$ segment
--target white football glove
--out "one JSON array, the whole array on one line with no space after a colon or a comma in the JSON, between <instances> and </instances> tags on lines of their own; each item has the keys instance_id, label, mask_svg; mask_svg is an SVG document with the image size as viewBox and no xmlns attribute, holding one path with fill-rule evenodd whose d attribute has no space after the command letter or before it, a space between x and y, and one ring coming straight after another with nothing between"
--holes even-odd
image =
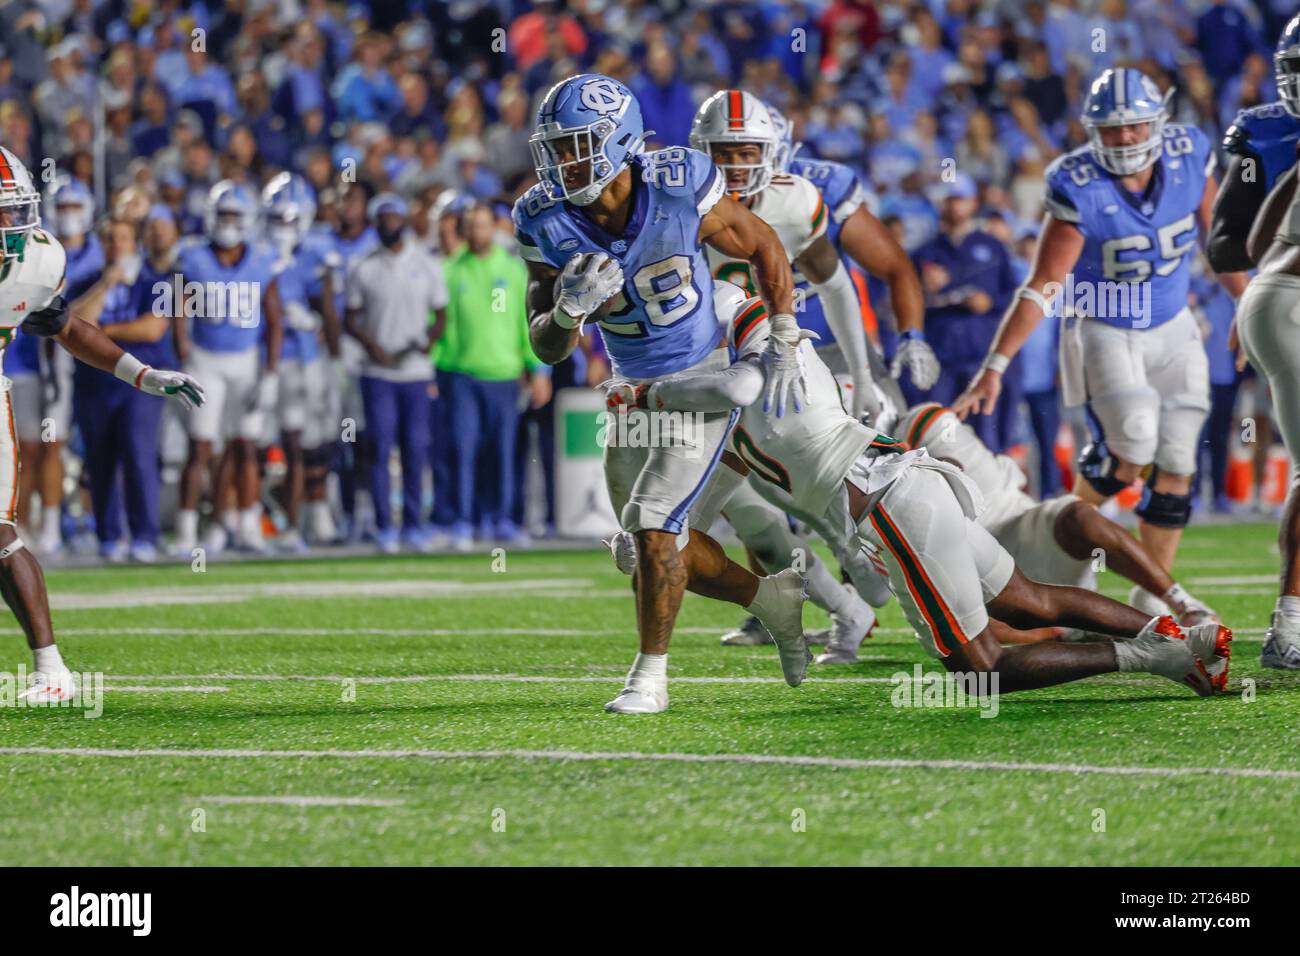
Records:
<instances>
[{"instance_id":1,"label":"white football glove","mask_svg":"<svg viewBox=\"0 0 1300 956\"><path fill-rule=\"evenodd\" d=\"M763 406L764 412L771 412L775 403L775 417L783 417L788 397L796 413L801 412L806 402L806 389L804 361L798 344L806 339L818 339L819 335L808 330L798 329L794 337L794 346L790 345L775 335L770 338L767 350L761 355L766 378L766 387Z\"/></svg>"},{"instance_id":2,"label":"white football glove","mask_svg":"<svg viewBox=\"0 0 1300 956\"><path fill-rule=\"evenodd\" d=\"M268 412L275 408L278 399L279 385L279 380L277 372L268 370L263 370L256 392L254 410Z\"/></svg>"},{"instance_id":3,"label":"white football glove","mask_svg":"<svg viewBox=\"0 0 1300 956\"><path fill-rule=\"evenodd\" d=\"M928 342L918 336L904 338L899 346L890 369L891 374L895 379L899 379L905 367L910 374L912 384L917 388L922 390L931 388L937 380L940 370L940 365L936 356Z\"/></svg>"},{"instance_id":4,"label":"white football glove","mask_svg":"<svg viewBox=\"0 0 1300 956\"><path fill-rule=\"evenodd\" d=\"M555 307L579 327L587 317L622 289L624 281L621 265L614 259L602 252L574 256L567 262L559 277ZM560 324L570 328L575 327L564 322L563 317L559 317Z\"/></svg>"},{"instance_id":5,"label":"white football glove","mask_svg":"<svg viewBox=\"0 0 1300 956\"><path fill-rule=\"evenodd\" d=\"M203 389L197 380L183 372L145 368L141 374L136 385L138 389L149 394L162 397L176 396L187 409L199 407L204 401Z\"/></svg>"}]
</instances>

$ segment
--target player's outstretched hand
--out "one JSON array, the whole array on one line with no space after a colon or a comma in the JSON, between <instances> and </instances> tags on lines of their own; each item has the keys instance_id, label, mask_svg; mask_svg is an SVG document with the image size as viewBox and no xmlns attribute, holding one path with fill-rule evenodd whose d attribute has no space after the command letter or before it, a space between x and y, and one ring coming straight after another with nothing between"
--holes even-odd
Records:
<instances>
[{"instance_id":1,"label":"player's outstretched hand","mask_svg":"<svg viewBox=\"0 0 1300 956\"><path fill-rule=\"evenodd\" d=\"M568 261L559 276L555 307L574 319L585 319L622 289L624 281L622 269L618 261L603 252L575 255Z\"/></svg>"},{"instance_id":2,"label":"player's outstretched hand","mask_svg":"<svg viewBox=\"0 0 1300 956\"><path fill-rule=\"evenodd\" d=\"M1001 392L1001 374L990 368L984 368L979 371L968 386L966 390L952 405L952 409L963 422L972 411L978 414L990 414L994 409Z\"/></svg>"},{"instance_id":3,"label":"player's outstretched hand","mask_svg":"<svg viewBox=\"0 0 1300 956\"><path fill-rule=\"evenodd\" d=\"M909 371L911 382L916 388L924 390L931 388L937 381L940 370L940 364L933 350L926 340L918 336L904 338L895 354L890 373L897 381L904 370Z\"/></svg>"},{"instance_id":4,"label":"player's outstretched hand","mask_svg":"<svg viewBox=\"0 0 1300 956\"><path fill-rule=\"evenodd\" d=\"M138 388L146 393L162 397L176 396L187 409L198 407L204 403L204 393L201 385L196 379L182 372L148 368L143 373L139 382Z\"/></svg>"},{"instance_id":5,"label":"player's outstretched hand","mask_svg":"<svg viewBox=\"0 0 1300 956\"><path fill-rule=\"evenodd\" d=\"M779 418L784 416L788 399L796 413L801 412L806 402L806 386L804 361L798 346L804 339L818 339L817 334L800 328L792 345L773 335L762 358L766 379L766 388L764 398L764 412L771 413L775 406L775 415Z\"/></svg>"}]
</instances>

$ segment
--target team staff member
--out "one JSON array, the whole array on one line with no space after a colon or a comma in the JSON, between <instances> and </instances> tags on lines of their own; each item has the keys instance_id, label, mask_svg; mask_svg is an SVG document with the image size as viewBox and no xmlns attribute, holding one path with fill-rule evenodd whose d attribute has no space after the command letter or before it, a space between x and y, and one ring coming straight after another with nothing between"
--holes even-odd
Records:
<instances>
[{"instance_id":1,"label":"team staff member","mask_svg":"<svg viewBox=\"0 0 1300 956\"><path fill-rule=\"evenodd\" d=\"M403 237L409 206L396 194L380 194L370 201L367 211L379 237L379 245L352 263L347 274L345 331L362 344L367 355L361 369L360 385L366 425L365 434L372 453L369 470L370 491L375 507L376 539L381 551L396 552L400 542L389 512L389 458L395 444L400 450L403 487L402 538L409 548L431 550L433 538L421 519L422 474L428 458L431 410L429 388L433 372L427 356L446 318L448 293L440 263L418 244Z\"/></svg>"},{"instance_id":2,"label":"team staff member","mask_svg":"<svg viewBox=\"0 0 1300 956\"><path fill-rule=\"evenodd\" d=\"M494 242L495 218L489 205L474 205L463 214L461 226L466 245L447 262L447 278L449 294L446 329L437 351L441 397L448 402L452 450L453 545L462 549L470 543L475 512L476 472L489 475L484 499L477 502L480 527L490 527L492 536L505 541L518 541L523 533L514 520L515 456L520 406L520 381L527 370L532 408L547 404L552 393L549 370L537 359L529 343L526 303L527 271L521 260Z\"/></svg>"},{"instance_id":3,"label":"team staff member","mask_svg":"<svg viewBox=\"0 0 1300 956\"><path fill-rule=\"evenodd\" d=\"M159 438L164 399L140 391L122 388L114 376L77 361L73 379L74 406L85 449L85 462L102 557L119 561L127 554L122 542L122 507L124 500L131 541L129 554L134 560L146 562L156 559L159 530ZM98 326L113 340L150 366L165 367L174 363L167 317L152 310L152 277L142 273L134 226L116 218L106 223L101 234L107 264L98 280L73 305L73 316Z\"/></svg>"}]
</instances>

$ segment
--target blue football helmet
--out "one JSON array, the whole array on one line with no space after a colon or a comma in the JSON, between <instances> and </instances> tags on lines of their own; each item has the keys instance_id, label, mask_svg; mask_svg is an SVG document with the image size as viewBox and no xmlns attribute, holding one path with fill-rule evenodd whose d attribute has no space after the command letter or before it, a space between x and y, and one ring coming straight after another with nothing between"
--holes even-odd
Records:
<instances>
[{"instance_id":1,"label":"blue football helmet","mask_svg":"<svg viewBox=\"0 0 1300 956\"><path fill-rule=\"evenodd\" d=\"M60 239L75 235L84 236L90 232L94 224L95 200L89 188L79 180L65 174L60 174L46 191L45 206L50 211L51 227Z\"/></svg>"},{"instance_id":2,"label":"blue football helmet","mask_svg":"<svg viewBox=\"0 0 1300 956\"><path fill-rule=\"evenodd\" d=\"M1112 174L1123 176L1132 175L1150 166L1159 158L1163 145L1163 130L1167 115L1167 102L1153 81L1138 70L1128 68L1106 69L1093 82L1085 101L1081 119L1094 155L1100 165ZM1107 127L1116 127L1150 123L1149 134L1143 142L1125 146L1108 146L1104 144L1100 130Z\"/></svg>"},{"instance_id":3,"label":"blue football helmet","mask_svg":"<svg viewBox=\"0 0 1300 956\"><path fill-rule=\"evenodd\" d=\"M795 144L793 140L793 123L780 111L769 103L767 107L773 124L776 128L778 136L778 144L774 164L775 172L784 173L788 171L789 166L802 144Z\"/></svg>"},{"instance_id":4,"label":"blue football helmet","mask_svg":"<svg viewBox=\"0 0 1300 956\"><path fill-rule=\"evenodd\" d=\"M598 74L581 74L558 83L548 91L538 111L537 126L529 141L537 174L550 198L585 206L595 201L609 182L639 153L649 133L645 129L639 104L629 89L617 80Z\"/></svg>"},{"instance_id":5,"label":"blue football helmet","mask_svg":"<svg viewBox=\"0 0 1300 956\"><path fill-rule=\"evenodd\" d=\"M205 203L204 216L205 234L218 248L229 249L249 241L253 236L257 221L258 207L253 195L246 186L231 180L223 180L212 186Z\"/></svg>"},{"instance_id":6,"label":"blue football helmet","mask_svg":"<svg viewBox=\"0 0 1300 956\"><path fill-rule=\"evenodd\" d=\"M270 180L264 188L261 197L261 202L267 237L280 252L290 252L302 242L314 221L316 210L316 204L312 189L300 175L288 172L282 172Z\"/></svg>"},{"instance_id":7,"label":"blue football helmet","mask_svg":"<svg viewBox=\"0 0 1300 956\"><path fill-rule=\"evenodd\" d=\"M1300 119L1300 14L1296 14L1287 24L1278 40L1274 55L1274 74L1280 100L1287 113Z\"/></svg>"}]
</instances>

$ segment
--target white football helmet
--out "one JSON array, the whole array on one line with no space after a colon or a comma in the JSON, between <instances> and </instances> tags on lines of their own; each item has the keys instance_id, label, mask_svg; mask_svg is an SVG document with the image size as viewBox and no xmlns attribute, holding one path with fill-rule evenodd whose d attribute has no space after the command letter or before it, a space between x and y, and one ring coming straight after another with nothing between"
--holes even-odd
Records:
<instances>
[{"instance_id":1,"label":"white football helmet","mask_svg":"<svg viewBox=\"0 0 1300 956\"><path fill-rule=\"evenodd\" d=\"M7 258L22 260L29 234L40 225L39 207L40 195L28 170L15 154L6 148L0 146L0 262Z\"/></svg>"},{"instance_id":2,"label":"white football helmet","mask_svg":"<svg viewBox=\"0 0 1300 956\"><path fill-rule=\"evenodd\" d=\"M744 90L720 90L705 100L695 115L689 137L689 146L711 156L714 143L756 143L762 148L761 159L758 164L717 164L720 171L744 170L748 174L746 183L741 189L733 189L728 183L728 190L743 198L755 195L769 184L775 171L782 144L781 135L773 121L768 106L756 96Z\"/></svg>"}]
</instances>

